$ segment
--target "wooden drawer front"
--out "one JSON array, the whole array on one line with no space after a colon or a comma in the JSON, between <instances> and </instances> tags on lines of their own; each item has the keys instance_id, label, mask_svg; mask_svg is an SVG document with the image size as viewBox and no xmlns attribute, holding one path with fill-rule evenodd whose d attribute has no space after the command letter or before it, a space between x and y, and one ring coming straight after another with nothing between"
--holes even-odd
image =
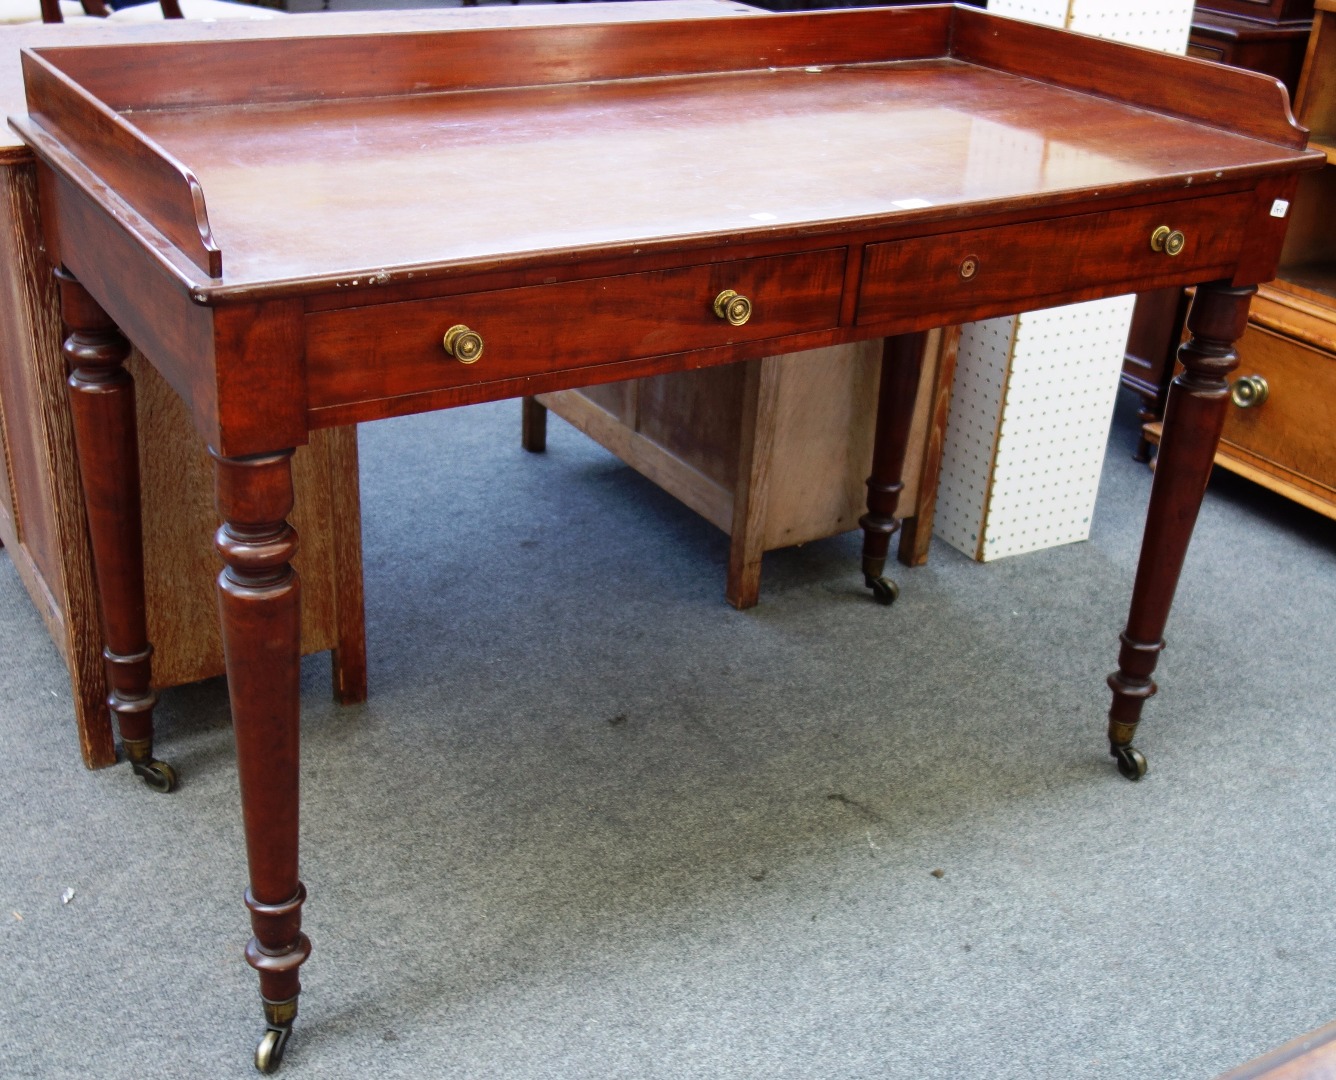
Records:
<instances>
[{"instance_id":1,"label":"wooden drawer front","mask_svg":"<svg viewBox=\"0 0 1336 1080\"><path fill-rule=\"evenodd\" d=\"M310 407L314 408L410 394L832 328L838 325L845 259L844 248L798 254L429 299L382 306L313 313L307 317L307 353ZM476 363L464 365L443 351L442 336L455 324L464 324L482 336L485 351ZM732 326L713 312L714 297L727 288L750 298L753 308L748 323Z\"/></svg>"},{"instance_id":2,"label":"wooden drawer front","mask_svg":"<svg viewBox=\"0 0 1336 1080\"><path fill-rule=\"evenodd\" d=\"M1336 408L1336 355L1251 324L1237 347L1241 364L1230 380L1259 374L1268 384L1268 396L1262 404L1243 409L1230 403L1222 437L1224 442L1261 460L1253 463L1263 468L1268 464L1336 491Z\"/></svg>"},{"instance_id":3,"label":"wooden drawer front","mask_svg":"<svg viewBox=\"0 0 1336 1080\"><path fill-rule=\"evenodd\" d=\"M1044 300L1108 284L1101 294L1112 294L1120 284L1143 289L1180 282L1198 272L1231 270L1243 243L1243 226L1252 207L1251 195L1241 194L935 236L867 246L856 322L868 324L931 312L945 316L936 321L946 323L954 311L972 318L1016 312L1015 298L1031 296L1030 308L1052 306ZM1182 232L1187 240L1179 254L1172 257L1151 248L1151 235L1161 224Z\"/></svg>"}]
</instances>

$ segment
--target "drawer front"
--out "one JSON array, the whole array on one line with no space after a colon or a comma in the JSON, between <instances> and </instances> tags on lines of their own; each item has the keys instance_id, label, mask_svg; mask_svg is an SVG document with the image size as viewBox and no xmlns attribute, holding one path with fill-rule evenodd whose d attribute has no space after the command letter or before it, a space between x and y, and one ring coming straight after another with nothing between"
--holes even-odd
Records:
<instances>
[{"instance_id":1,"label":"drawer front","mask_svg":"<svg viewBox=\"0 0 1336 1080\"><path fill-rule=\"evenodd\" d=\"M838 325L846 253L843 248L429 299L387 305L311 313L306 324L309 403L314 408L385 398L828 329ZM476 362L464 365L446 352L442 342L447 330L461 323L482 336L483 352ZM731 290L751 300L751 317L739 327L714 314L714 301L723 290Z\"/></svg>"},{"instance_id":2,"label":"drawer front","mask_svg":"<svg viewBox=\"0 0 1336 1080\"><path fill-rule=\"evenodd\" d=\"M1014 225L867 246L856 321L863 325L936 312L940 322L949 322L954 312L973 318L1017 312L1016 297L1033 297L1030 308L1052 306L1043 299L1108 285L1132 292L1183 281L1197 272L1232 268L1242 247L1244 226L1252 209L1252 195L1238 194ZM1184 234L1182 250L1173 257L1152 247L1152 235L1161 225Z\"/></svg>"},{"instance_id":3,"label":"drawer front","mask_svg":"<svg viewBox=\"0 0 1336 1080\"><path fill-rule=\"evenodd\" d=\"M1237 346L1240 364L1230 381L1257 376L1266 381L1266 400L1246 408L1230 403L1222 436L1226 453L1231 445L1272 465L1336 491L1336 442L1331 435L1336 429L1336 355L1251 324Z\"/></svg>"}]
</instances>

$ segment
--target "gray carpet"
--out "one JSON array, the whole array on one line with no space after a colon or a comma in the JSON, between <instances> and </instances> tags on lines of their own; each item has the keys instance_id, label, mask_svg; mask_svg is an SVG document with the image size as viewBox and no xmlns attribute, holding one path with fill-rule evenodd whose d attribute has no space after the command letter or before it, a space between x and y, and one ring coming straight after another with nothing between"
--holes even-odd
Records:
<instances>
[{"instance_id":1,"label":"gray carpet","mask_svg":"<svg viewBox=\"0 0 1336 1080\"><path fill-rule=\"evenodd\" d=\"M845 537L767 556L760 608L739 614L722 601L726 538L556 420L545 458L521 452L515 402L383 423L362 429L371 697L365 707L335 708L324 656L303 667L305 924L315 945L285 1076L401 1078L1205 1078L1336 1016L1336 678L1336 534L1331 523L1225 475L1213 481L1170 627L1170 644L1140 741L1152 771L1138 786L1118 778L1103 745L1106 688L1129 592L1149 474L1130 460L1132 409L1122 401L1090 542L978 566L938 542L926 569L899 572L903 596L891 610L871 604L857 574L857 539ZM7 1077L245 1077L260 1024L254 977L243 961L245 880L225 690L220 680L166 693L160 711L160 748L184 776L176 794L154 796L120 767L87 774L79 764L66 675L7 558L0 558L0 890L0 1075Z\"/></svg>"}]
</instances>

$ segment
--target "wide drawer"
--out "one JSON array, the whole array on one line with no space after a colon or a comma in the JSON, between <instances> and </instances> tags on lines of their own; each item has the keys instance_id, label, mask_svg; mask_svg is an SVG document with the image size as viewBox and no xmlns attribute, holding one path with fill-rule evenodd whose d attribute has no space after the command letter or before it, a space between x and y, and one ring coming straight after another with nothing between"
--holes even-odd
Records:
<instances>
[{"instance_id":1,"label":"wide drawer","mask_svg":"<svg viewBox=\"0 0 1336 1080\"><path fill-rule=\"evenodd\" d=\"M1231 270L1242 247L1244 225L1252 210L1252 195L1240 194L1193 200L869 245L866 249L856 322L864 325L933 313L940 322L952 321L953 312L969 318L1016 312L1018 297L1034 298L1029 307L1050 306L1042 301L1094 288L1111 295L1123 284L1141 289L1180 282L1201 272ZM1152 236L1161 225L1183 234L1183 249L1173 257L1152 247Z\"/></svg>"},{"instance_id":2,"label":"wide drawer","mask_svg":"<svg viewBox=\"0 0 1336 1080\"><path fill-rule=\"evenodd\" d=\"M822 330L837 326L846 256L841 248L641 273L311 313L306 323L309 404L316 408L391 397ZM442 341L449 328L463 324L481 336L484 351L474 363L464 364L447 353ZM729 289L751 300L751 318L735 327L713 311L717 295Z\"/></svg>"},{"instance_id":3,"label":"wide drawer","mask_svg":"<svg viewBox=\"0 0 1336 1080\"><path fill-rule=\"evenodd\" d=\"M1230 403L1222 436L1222 451L1229 452L1231 447L1246 453L1256 466L1299 476L1336 491L1336 442L1331 435L1336 429L1336 355L1250 323L1237 348L1241 364L1230 380L1261 379L1266 387L1265 401L1242 408ZM1247 395L1236 393L1236 397L1247 400Z\"/></svg>"}]
</instances>

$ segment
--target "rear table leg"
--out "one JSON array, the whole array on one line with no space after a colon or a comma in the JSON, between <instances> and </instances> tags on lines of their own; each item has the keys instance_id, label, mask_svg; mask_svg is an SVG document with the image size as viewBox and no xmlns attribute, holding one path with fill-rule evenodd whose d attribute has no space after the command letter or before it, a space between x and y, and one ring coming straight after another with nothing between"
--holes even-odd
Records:
<instances>
[{"instance_id":1,"label":"rear table leg","mask_svg":"<svg viewBox=\"0 0 1336 1080\"><path fill-rule=\"evenodd\" d=\"M883 352L871 475L867 479L868 511L858 522L864 533L862 567L865 583L879 602L889 605L898 597L898 586L883 574L891 540L901 524L895 515L903 485L903 471L918 387L926 334L912 333L886 339Z\"/></svg>"},{"instance_id":2,"label":"rear table leg","mask_svg":"<svg viewBox=\"0 0 1336 1080\"><path fill-rule=\"evenodd\" d=\"M70 332L62 347L69 371L69 394L94 563L105 644L103 651L109 685L108 705L116 717L123 749L135 773L154 791L168 792L177 784L173 767L153 757L153 711L158 697L151 687L151 646L147 637L135 396L133 379L123 366L131 347L114 323L72 275L58 269L57 278L63 318Z\"/></svg>"}]
</instances>

